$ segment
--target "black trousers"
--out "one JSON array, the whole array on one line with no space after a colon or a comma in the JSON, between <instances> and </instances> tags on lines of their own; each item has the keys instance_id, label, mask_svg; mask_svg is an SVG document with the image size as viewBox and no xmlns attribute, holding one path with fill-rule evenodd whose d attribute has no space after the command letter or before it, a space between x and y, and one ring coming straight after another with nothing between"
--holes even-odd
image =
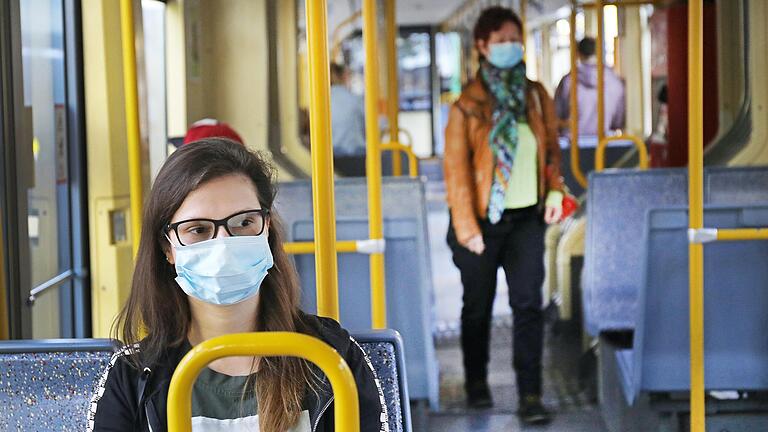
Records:
<instances>
[{"instance_id":1,"label":"black trousers","mask_svg":"<svg viewBox=\"0 0 768 432\"><path fill-rule=\"evenodd\" d=\"M497 282L496 278L498 267L503 267L509 288L509 300L513 313L513 365L517 378L519 396L541 395L543 337L542 286L544 275L544 235L546 227L538 207L534 206L524 209L506 210L497 225L481 220L481 226L485 248L483 255L476 255L458 243L451 222L447 236L447 241L453 252L453 261L460 271L464 290L461 317L461 341L466 381L486 380L488 373L490 326Z\"/></svg>"}]
</instances>

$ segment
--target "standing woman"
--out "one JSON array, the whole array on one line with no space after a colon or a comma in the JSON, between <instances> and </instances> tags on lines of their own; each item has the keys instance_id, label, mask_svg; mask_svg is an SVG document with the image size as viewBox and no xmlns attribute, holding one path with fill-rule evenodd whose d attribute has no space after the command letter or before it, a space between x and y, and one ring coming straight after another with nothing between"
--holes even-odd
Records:
<instances>
[{"instance_id":1,"label":"standing woman","mask_svg":"<svg viewBox=\"0 0 768 432\"><path fill-rule=\"evenodd\" d=\"M552 415L541 404L543 333L542 297L544 240L545 225L557 222L561 218L562 182L560 174L560 151L557 139L557 121L552 100L540 83L527 80L523 53L522 22L512 10L501 7L492 7L483 11L474 27L474 40L480 56L480 67L475 79L467 85L457 102L451 108L446 129L444 169L451 220L447 240L452 250L454 263L459 268L464 289L461 319L461 338L468 406L476 408L491 407L493 403L487 381L488 372L490 325L498 266L504 267L509 289L509 301L514 313L513 360L520 403L518 414L524 423L547 423Z\"/></svg>"},{"instance_id":2,"label":"standing woman","mask_svg":"<svg viewBox=\"0 0 768 432\"><path fill-rule=\"evenodd\" d=\"M165 431L167 423L167 400L170 380L179 361L195 345L220 335L243 332L282 331L298 332L317 337L332 346L347 362L357 383L360 408L361 432L384 432L387 428L383 395L370 362L358 344L336 321L307 314L299 310L299 287L296 272L283 247L280 221L272 206L276 195L273 170L263 159L240 144L226 139L210 138L185 145L171 155L160 170L145 206L142 233L130 295L119 317L116 336L129 345L113 356L90 405L88 431ZM211 362L199 375L192 392L192 431L330 432L334 430L333 396L329 381L317 367L301 359L289 357L228 357Z\"/></svg>"}]
</instances>

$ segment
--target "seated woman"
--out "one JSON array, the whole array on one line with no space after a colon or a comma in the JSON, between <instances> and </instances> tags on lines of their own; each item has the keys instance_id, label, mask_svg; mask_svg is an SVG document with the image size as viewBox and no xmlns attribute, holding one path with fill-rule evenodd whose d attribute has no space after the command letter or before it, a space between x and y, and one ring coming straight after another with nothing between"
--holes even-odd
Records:
<instances>
[{"instance_id":1,"label":"seated woman","mask_svg":"<svg viewBox=\"0 0 768 432\"><path fill-rule=\"evenodd\" d=\"M100 382L89 411L89 431L166 431L167 417L166 405L170 380L179 361L193 346L216 336L239 332L282 331L298 332L317 337L334 347L350 366L358 387L362 431L385 431L386 410L376 374L361 348L336 321L307 314L299 310L299 287L296 272L283 248L280 222L272 207L276 193L273 169L259 156L233 141L213 137L180 148L169 157L158 175L145 206L142 233L130 296L117 321L116 335L129 344L113 357ZM275 431L306 432L334 430L333 395L327 378L316 366L301 359L289 357L229 357L212 362L197 379L192 394L193 431Z\"/></svg>"}]
</instances>

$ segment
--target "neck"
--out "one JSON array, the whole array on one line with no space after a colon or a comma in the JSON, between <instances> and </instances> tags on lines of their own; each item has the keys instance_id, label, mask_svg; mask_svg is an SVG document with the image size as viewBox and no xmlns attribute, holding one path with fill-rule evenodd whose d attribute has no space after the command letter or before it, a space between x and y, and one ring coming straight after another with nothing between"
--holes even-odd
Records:
<instances>
[{"instance_id":1,"label":"neck","mask_svg":"<svg viewBox=\"0 0 768 432\"><path fill-rule=\"evenodd\" d=\"M257 295L233 305L216 305L207 303L191 297L189 299L192 320L188 336L191 345L195 345L215 337L233 333L252 332L256 330L258 300L259 296Z\"/></svg>"},{"instance_id":2,"label":"neck","mask_svg":"<svg viewBox=\"0 0 768 432\"><path fill-rule=\"evenodd\" d=\"M256 330L258 302L259 295L257 295L233 305L215 305L200 301L192 297L188 297L192 316L192 320L188 336L189 342L193 346L215 337L233 333L252 332ZM252 357L226 357L211 362L207 367L217 372L232 376L243 376L248 375L258 370L258 358Z\"/></svg>"}]
</instances>

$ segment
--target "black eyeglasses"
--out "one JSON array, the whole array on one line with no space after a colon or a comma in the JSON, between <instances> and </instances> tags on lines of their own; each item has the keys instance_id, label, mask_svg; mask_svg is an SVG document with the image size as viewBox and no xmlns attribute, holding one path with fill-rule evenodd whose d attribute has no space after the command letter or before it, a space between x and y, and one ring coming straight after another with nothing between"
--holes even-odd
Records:
<instances>
[{"instance_id":1,"label":"black eyeglasses","mask_svg":"<svg viewBox=\"0 0 768 432\"><path fill-rule=\"evenodd\" d=\"M177 239L181 246L185 246L216 238L219 226L223 226L230 236L257 236L263 233L269 213L269 209L255 209L253 210L247 210L233 214L223 219L216 220L210 219L191 219L168 224L166 227L166 233L175 232Z\"/></svg>"}]
</instances>

